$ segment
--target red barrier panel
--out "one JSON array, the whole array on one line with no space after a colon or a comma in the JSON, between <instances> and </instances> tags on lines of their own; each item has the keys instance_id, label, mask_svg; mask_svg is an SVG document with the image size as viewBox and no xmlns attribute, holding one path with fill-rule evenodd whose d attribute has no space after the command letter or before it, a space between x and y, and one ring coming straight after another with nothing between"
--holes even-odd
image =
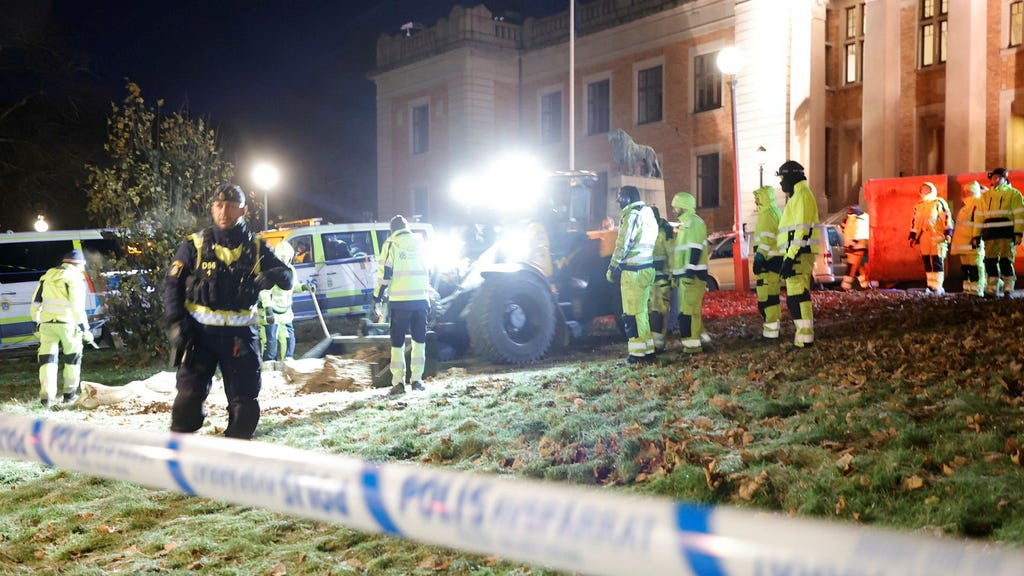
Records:
<instances>
[{"instance_id":1,"label":"red barrier panel","mask_svg":"<svg viewBox=\"0 0 1024 576\"><path fill-rule=\"evenodd\" d=\"M961 191L970 182L976 180L983 186L988 186L989 180L985 172L973 173L945 174L869 180L864 186L864 194L870 221L869 257L871 269L871 279L883 286L906 282L924 283L925 275L918 248L909 246L907 238L913 216L913 207L919 199L919 188L925 182L931 182L936 186L939 196L947 200L954 219L963 203L961 199ZM947 262L947 290L951 287L956 290L961 278L958 257L948 257ZM1024 244L1018 246L1015 268L1019 276L1024 276ZM1009 171L1011 184L1020 190L1024 182L1024 170Z\"/></svg>"}]
</instances>

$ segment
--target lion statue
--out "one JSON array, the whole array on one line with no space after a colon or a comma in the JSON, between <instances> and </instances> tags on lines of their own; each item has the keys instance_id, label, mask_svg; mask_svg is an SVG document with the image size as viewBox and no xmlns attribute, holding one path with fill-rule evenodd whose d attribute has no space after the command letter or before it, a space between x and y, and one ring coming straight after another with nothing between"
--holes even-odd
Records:
<instances>
[{"instance_id":1,"label":"lion statue","mask_svg":"<svg viewBox=\"0 0 1024 576\"><path fill-rule=\"evenodd\" d=\"M615 129L608 134L608 138L612 151L613 160L617 163L619 172L624 175L637 175L656 178L662 178L662 168L657 154L651 146L636 143L630 135L621 129Z\"/></svg>"}]
</instances>

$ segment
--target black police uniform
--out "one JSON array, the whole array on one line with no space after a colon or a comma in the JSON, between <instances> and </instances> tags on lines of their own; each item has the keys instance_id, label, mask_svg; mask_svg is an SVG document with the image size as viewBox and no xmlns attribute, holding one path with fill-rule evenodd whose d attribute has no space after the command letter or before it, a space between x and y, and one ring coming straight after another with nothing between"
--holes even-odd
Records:
<instances>
[{"instance_id":1,"label":"black police uniform","mask_svg":"<svg viewBox=\"0 0 1024 576\"><path fill-rule=\"evenodd\" d=\"M275 285L291 290L293 280L291 271L285 263L278 259L264 241L256 237L241 222L227 231L215 225L191 236L179 245L165 281L164 299L165 316L172 333L172 344L176 340L183 350L176 376L177 393L172 410L171 431L193 433L202 426L205 416L204 403L209 393L216 368L220 367L228 405L228 423L225 436L251 440L260 416L260 409L257 398L261 388L261 365L256 305L259 291ZM201 239L198 250L196 237Z\"/></svg>"}]
</instances>

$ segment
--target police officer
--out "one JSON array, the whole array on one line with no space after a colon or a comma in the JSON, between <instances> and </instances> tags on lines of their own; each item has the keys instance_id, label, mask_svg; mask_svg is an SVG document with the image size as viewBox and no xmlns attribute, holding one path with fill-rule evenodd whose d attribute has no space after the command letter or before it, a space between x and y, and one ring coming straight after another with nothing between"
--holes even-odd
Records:
<instances>
[{"instance_id":1,"label":"police officer","mask_svg":"<svg viewBox=\"0 0 1024 576\"><path fill-rule=\"evenodd\" d=\"M982 232L978 242L984 241L985 249L984 263L987 281L984 293L985 297L1007 296L1013 291L1017 277L1013 268L1016 246L1021 243L1024 232L1024 201L1020 192L1011 185L1006 168L997 168L988 173L991 188L981 198L978 219Z\"/></svg>"},{"instance_id":2,"label":"police officer","mask_svg":"<svg viewBox=\"0 0 1024 576\"><path fill-rule=\"evenodd\" d=\"M984 242L980 241L981 233L981 228L978 222L978 214L980 201L982 193L982 186L975 180L962 188L961 195L963 203L957 214L950 246L950 254L959 257L963 274L963 293L983 297L985 285L983 263L985 251ZM974 238L980 239L976 244Z\"/></svg>"},{"instance_id":3,"label":"police officer","mask_svg":"<svg viewBox=\"0 0 1024 576\"><path fill-rule=\"evenodd\" d=\"M911 247L919 246L926 275L927 292L937 294L944 294L944 263L952 236L954 222L947 202L937 195L937 189L933 183L925 182L919 187L920 200L915 204L914 213L908 238Z\"/></svg>"},{"instance_id":4,"label":"police officer","mask_svg":"<svg viewBox=\"0 0 1024 576\"><path fill-rule=\"evenodd\" d=\"M658 232L653 255L653 261L655 269L655 279L651 289L648 307L649 324L651 329L656 354L665 351L668 328L668 319L671 307L672 289L670 271L668 267L668 246L672 243L675 233L674 229L668 221L661 217L657 207L653 206L651 208L658 223Z\"/></svg>"},{"instance_id":5,"label":"police officer","mask_svg":"<svg viewBox=\"0 0 1024 576\"><path fill-rule=\"evenodd\" d=\"M412 341L409 371L412 390L425 390L422 381L426 357L425 348L427 317L429 306L430 272L423 239L408 228L407 220L401 215L396 215L390 222L391 233L381 248L381 254L378 264L378 281L374 291L375 302L382 302L386 297L391 318L390 329L392 386L388 395L400 395L405 393L406 362L404 345L406 333L411 332Z\"/></svg>"},{"instance_id":6,"label":"police officer","mask_svg":"<svg viewBox=\"0 0 1024 576\"><path fill-rule=\"evenodd\" d=\"M610 283L620 283L624 328L628 339L628 352L626 363L634 365L655 359L655 349L648 316L648 303L655 276L653 256L658 230L658 224L653 212L640 198L638 188L627 184L621 188L617 198L621 210L616 245L610 260L606 278Z\"/></svg>"},{"instance_id":7,"label":"police officer","mask_svg":"<svg viewBox=\"0 0 1024 576\"><path fill-rule=\"evenodd\" d=\"M780 270L783 258L777 247L777 236L781 212L777 204L775 188L771 186L762 186L754 191L755 204L758 213L754 234L754 256L753 271L757 280L756 287L758 302L758 310L763 322L762 336L767 339L779 339L781 314L780 295Z\"/></svg>"},{"instance_id":8,"label":"police officer","mask_svg":"<svg viewBox=\"0 0 1024 576\"><path fill-rule=\"evenodd\" d=\"M228 406L228 423L225 436L250 440L253 436L261 414L257 398L261 388L261 362L257 329L259 318L257 307L259 292L276 286L285 290L292 289L293 271L272 253L268 245L250 232L244 222L248 209L244 192L236 184L226 183L219 186L213 195L211 209L214 225L191 235L179 245L165 280L164 305L171 343L178 352L177 393L172 410L171 431L191 433L199 430L205 418L204 406L216 368L220 367Z\"/></svg>"},{"instance_id":9,"label":"police officer","mask_svg":"<svg viewBox=\"0 0 1024 576\"><path fill-rule=\"evenodd\" d=\"M841 289L847 291L852 290L855 277L862 289L870 289L870 283L867 272L869 231L869 215L862 210L859 205L852 205L848 210L847 216L840 226L844 236L844 248L848 266L847 272L842 280Z\"/></svg>"},{"instance_id":10,"label":"police officer","mask_svg":"<svg viewBox=\"0 0 1024 576\"><path fill-rule=\"evenodd\" d=\"M44 408L54 405L57 392L59 360L63 357L63 373L62 400L66 403L74 402L78 398L83 346L83 342L94 345L93 336L88 326L85 304L87 287L84 273L85 259L81 250L75 249L65 255L61 264L48 270L41 278L35 290L30 306L30 315L35 324L40 343L37 354L39 369L40 391L40 402Z\"/></svg>"},{"instance_id":11,"label":"police officer","mask_svg":"<svg viewBox=\"0 0 1024 576\"><path fill-rule=\"evenodd\" d=\"M813 318L813 307L810 292L813 266L819 247L818 214L817 203L807 183L803 165L791 160L782 164L777 172L780 179L780 186L789 198L780 218L777 239L777 248L783 256L780 275L786 284L787 306L795 325L794 347L799 348L811 347L814 341Z\"/></svg>"},{"instance_id":12,"label":"police officer","mask_svg":"<svg viewBox=\"0 0 1024 576\"><path fill-rule=\"evenodd\" d=\"M677 289L676 298L678 310L678 322L682 346L685 353L697 353L702 351L703 324L702 319L702 306L707 284L707 264L708 258L706 225L696 212L696 199L692 194L681 192L673 196L672 205L678 212L679 225L669 250L669 259L673 283Z\"/></svg>"}]
</instances>

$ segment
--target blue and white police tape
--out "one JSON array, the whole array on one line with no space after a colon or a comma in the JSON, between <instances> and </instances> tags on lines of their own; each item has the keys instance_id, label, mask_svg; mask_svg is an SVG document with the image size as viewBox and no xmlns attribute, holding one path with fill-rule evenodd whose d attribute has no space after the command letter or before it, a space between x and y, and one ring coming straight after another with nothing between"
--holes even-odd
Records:
<instances>
[{"instance_id":1,"label":"blue and white police tape","mask_svg":"<svg viewBox=\"0 0 1024 576\"><path fill-rule=\"evenodd\" d=\"M85 425L0 414L0 456L36 461L59 468L266 509L471 552L498 556L562 570L605 575L786 575L819 574L851 576L961 575L1014 576L1024 575L1024 550L1010 547L902 534L892 531L800 519L725 507L707 507L596 489L441 470L406 464L374 464L348 457L322 454L262 443L201 436L102 429Z\"/></svg>"}]
</instances>

